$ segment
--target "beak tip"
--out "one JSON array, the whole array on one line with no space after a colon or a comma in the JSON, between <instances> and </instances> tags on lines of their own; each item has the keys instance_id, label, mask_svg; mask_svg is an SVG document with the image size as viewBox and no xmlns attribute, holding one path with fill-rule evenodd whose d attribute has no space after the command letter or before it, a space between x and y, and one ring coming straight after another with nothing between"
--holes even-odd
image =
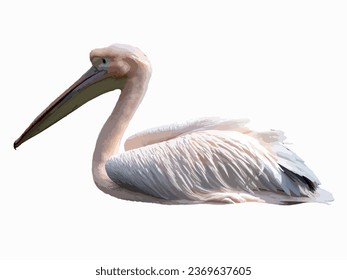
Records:
<instances>
[{"instance_id":1,"label":"beak tip","mask_svg":"<svg viewBox=\"0 0 347 280\"><path fill-rule=\"evenodd\" d=\"M14 149L17 150L17 149L20 145L18 142L18 140L16 140L13 145Z\"/></svg>"}]
</instances>

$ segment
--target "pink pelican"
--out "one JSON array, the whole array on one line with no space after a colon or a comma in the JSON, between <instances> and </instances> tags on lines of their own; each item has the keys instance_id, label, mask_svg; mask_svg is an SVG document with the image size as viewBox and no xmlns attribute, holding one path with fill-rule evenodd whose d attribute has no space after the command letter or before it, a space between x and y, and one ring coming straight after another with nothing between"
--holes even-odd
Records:
<instances>
[{"instance_id":1,"label":"pink pelican","mask_svg":"<svg viewBox=\"0 0 347 280\"><path fill-rule=\"evenodd\" d=\"M146 92L151 75L151 65L145 54L137 48L128 45L114 44L109 47L92 50L90 56L92 67L78 80L44 110L14 143L15 148L52 125L90 100L102 94L120 88L121 93L115 107L103 127L97 140L92 162L92 170L95 183L102 191L115 197L128 200L169 204L263 202L279 204L290 204L315 201L326 202L333 200L330 193L319 188L320 181L305 164L303 160L283 144L284 134L276 130L257 132L246 127L246 121L214 118L206 118L154 128L138 133L125 141L125 152L119 153L120 142L127 127Z\"/></svg>"}]
</instances>

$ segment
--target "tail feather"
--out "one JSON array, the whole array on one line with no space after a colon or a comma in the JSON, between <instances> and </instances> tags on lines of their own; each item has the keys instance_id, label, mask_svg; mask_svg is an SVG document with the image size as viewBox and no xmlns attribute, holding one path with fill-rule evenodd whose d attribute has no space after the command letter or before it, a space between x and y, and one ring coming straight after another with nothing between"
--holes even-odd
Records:
<instances>
[{"instance_id":1,"label":"tail feather","mask_svg":"<svg viewBox=\"0 0 347 280\"><path fill-rule=\"evenodd\" d=\"M295 153L286 147L283 143L286 137L282 131L276 130L270 130L272 131L257 132L253 131L251 135L269 147L273 153L282 172L281 185L284 192L280 192L270 193L266 191L261 191L259 195L265 202L280 204L293 204L316 201L317 202L327 203L334 200L332 195L328 192L318 187L320 185L320 181L310 168L308 168L303 160Z\"/></svg>"},{"instance_id":2,"label":"tail feather","mask_svg":"<svg viewBox=\"0 0 347 280\"><path fill-rule=\"evenodd\" d=\"M310 202L316 202L325 204L329 204L330 202L334 201L332 194L325 190L320 188L318 188L309 196L298 196L300 197L293 196L289 196L284 193L265 191L259 191L254 195L258 197L267 203L283 205L291 205Z\"/></svg>"}]
</instances>

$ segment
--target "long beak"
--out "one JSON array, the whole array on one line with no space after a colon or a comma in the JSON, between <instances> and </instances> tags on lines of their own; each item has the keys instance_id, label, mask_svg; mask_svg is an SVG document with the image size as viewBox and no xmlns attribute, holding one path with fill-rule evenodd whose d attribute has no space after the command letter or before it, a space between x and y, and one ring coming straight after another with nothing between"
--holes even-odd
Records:
<instances>
[{"instance_id":1,"label":"long beak","mask_svg":"<svg viewBox=\"0 0 347 280\"><path fill-rule=\"evenodd\" d=\"M87 102L104 93L117 89L122 89L125 83L125 79L117 79L109 75L106 70L98 70L96 67L92 66L87 72L54 101L35 119L18 139L14 143L14 147L15 149L23 143L46 129Z\"/></svg>"}]
</instances>

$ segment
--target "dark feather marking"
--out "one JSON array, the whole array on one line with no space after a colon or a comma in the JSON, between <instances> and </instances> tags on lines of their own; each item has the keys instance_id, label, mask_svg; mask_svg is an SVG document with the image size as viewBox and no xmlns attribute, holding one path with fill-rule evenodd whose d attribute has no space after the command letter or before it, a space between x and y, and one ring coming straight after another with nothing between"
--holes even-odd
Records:
<instances>
[{"instance_id":1,"label":"dark feather marking","mask_svg":"<svg viewBox=\"0 0 347 280\"><path fill-rule=\"evenodd\" d=\"M317 187L317 183L311 181L311 180L304 176L299 175L291 171L282 165L279 164L279 165L287 176L292 180L296 180L300 182L304 185L308 187L309 191L314 192L316 191Z\"/></svg>"}]
</instances>

